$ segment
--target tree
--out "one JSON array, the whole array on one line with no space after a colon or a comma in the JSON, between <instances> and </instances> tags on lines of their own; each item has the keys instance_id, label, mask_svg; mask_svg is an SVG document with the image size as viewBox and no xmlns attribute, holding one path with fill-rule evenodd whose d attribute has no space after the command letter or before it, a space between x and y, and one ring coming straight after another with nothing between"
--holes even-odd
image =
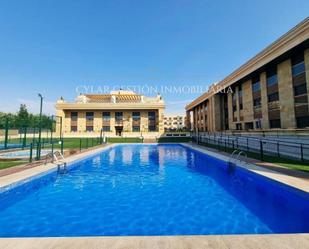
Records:
<instances>
[{"instance_id":1,"label":"tree","mask_svg":"<svg viewBox=\"0 0 309 249\"><path fill-rule=\"evenodd\" d=\"M9 124L9 128L12 129L21 129L25 127L30 128L34 128L38 127L39 123L39 115L37 114L28 113L28 111L26 105L22 104L21 104L18 112L14 114L10 113L8 113L0 112L0 129L4 129L6 120L8 117ZM45 129L50 129L52 125L52 118L46 115L42 115L42 128Z\"/></svg>"},{"instance_id":2,"label":"tree","mask_svg":"<svg viewBox=\"0 0 309 249\"><path fill-rule=\"evenodd\" d=\"M17 128L28 127L29 125L29 114L28 112L25 104L21 104L20 107L20 108L17 114L16 121L16 126Z\"/></svg>"}]
</instances>

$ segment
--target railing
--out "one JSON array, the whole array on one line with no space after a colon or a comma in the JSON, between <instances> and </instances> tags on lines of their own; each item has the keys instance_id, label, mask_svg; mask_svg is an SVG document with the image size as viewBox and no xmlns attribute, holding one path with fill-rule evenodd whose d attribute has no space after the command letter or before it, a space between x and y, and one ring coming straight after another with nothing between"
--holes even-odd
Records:
<instances>
[{"instance_id":1,"label":"railing","mask_svg":"<svg viewBox=\"0 0 309 249\"><path fill-rule=\"evenodd\" d=\"M231 149L235 150L236 149L245 151L255 153L259 155L261 160L263 160L265 156L274 156L274 157L290 159L305 162L309 161L309 144L305 143L293 142L279 141L281 140L264 139L256 137L232 136L221 134L220 135L214 134L205 134L193 135L193 138L200 143L204 143L209 144L223 148L224 150Z\"/></svg>"}]
</instances>

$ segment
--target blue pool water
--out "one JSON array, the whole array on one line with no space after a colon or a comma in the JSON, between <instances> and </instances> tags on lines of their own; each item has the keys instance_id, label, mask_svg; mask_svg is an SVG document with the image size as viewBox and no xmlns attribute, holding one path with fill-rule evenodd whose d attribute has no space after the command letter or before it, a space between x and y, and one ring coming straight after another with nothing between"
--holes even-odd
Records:
<instances>
[{"instance_id":1,"label":"blue pool water","mask_svg":"<svg viewBox=\"0 0 309 249\"><path fill-rule=\"evenodd\" d=\"M226 163L201 153L179 145L119 145L72 165L68 173L62 175L53 172L0 194L0 237L56 236L145 235L188 235L211 234L255 234L309 232L309 198L307 194L237 167L232 170L227 168Z\"/></svg>"}]
</instances>

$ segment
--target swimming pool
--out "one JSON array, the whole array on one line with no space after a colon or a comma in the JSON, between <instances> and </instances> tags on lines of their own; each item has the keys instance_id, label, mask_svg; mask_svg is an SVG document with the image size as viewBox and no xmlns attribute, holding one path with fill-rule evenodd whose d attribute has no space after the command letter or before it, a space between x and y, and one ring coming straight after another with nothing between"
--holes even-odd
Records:
<instances>
[{"instance_id":1,"label":"swimming pool","mask_svg":"<svg viewBox=\"0 0 309 249\"><path fill-rule=\"evenodd\" d=\"M309 201L308 194L253 173L239 167L230 170L225 162L181 145L154 145L118 145L71 165L68 173L61 175L54 171L27 183L2 192L0 196L0 237L56 236L97 236L138 235L191 235L214 234L256 234L309 232Z\"/></svg>"}]
</instances>

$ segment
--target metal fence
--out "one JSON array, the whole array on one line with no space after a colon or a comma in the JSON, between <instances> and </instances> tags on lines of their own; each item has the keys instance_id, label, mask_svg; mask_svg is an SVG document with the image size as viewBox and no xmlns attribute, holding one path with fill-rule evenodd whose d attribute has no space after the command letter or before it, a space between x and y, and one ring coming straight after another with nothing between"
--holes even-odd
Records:
<instances>
[{"instance_id":1,"label":"metal fence","mask_svg":"<svg viewBox=\"0 0 309 249\"><path fill-rule=\"evenodd\" d=\"M226 135L222 134L215 134L208 133L204 134L193 134L192 137L199 143L204 143L209 144L220 147L224 149L238 149L258 154L263 161L265 155L295 160L305 162L309 162L309 144L305 143L291 142L282 141L278 140L264 139L255 137L233 136Z\"/></svg>"}]
</instances>

